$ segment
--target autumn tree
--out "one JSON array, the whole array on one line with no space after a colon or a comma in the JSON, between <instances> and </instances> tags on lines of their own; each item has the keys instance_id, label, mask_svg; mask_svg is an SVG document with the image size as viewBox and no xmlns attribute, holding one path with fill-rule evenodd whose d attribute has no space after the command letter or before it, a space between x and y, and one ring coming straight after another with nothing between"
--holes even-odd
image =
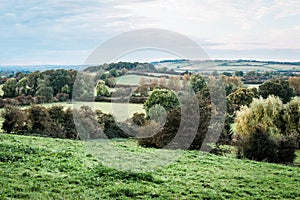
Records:
<instances>
[{"instance_id":1,"label":"autumn tree","mask_svg":"<svg viewBox=\"0 0 300 200\"><path fill-rule=\"evenodd\" d=\"M289 81L290 86L293 87L295 92L297 96L300 96L300 77L290 77L288 81Z\"/></svg>"}]
</instances>

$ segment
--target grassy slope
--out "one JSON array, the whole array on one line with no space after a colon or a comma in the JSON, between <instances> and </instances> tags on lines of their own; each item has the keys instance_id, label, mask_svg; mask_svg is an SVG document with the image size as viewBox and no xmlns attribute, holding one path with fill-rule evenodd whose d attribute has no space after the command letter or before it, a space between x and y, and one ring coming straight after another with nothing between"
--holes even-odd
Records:
<instances>
[{"instance_id":1,"label":"grassy slope","mask_svg":"<svg viewBox=\"0 0 300 200\"><path fill-rule=\"evenodd\" d=\"M157 169L151 172L128 172L106 167L90 153L86 152L85 143L80 141L76 141L8 135L1 134L0 139L0 199L22 198L27 199L111 199L142 198L149 199L153 198L162 199L228 199L253 198L258 199L275 198L294 199L300 196L299 184L300 178L300 168L222 157L194 151L184 151L179 159L168 166ZM132 152L141 163L145 159L144 155L153 153L156 149L145 149L137 146L133 140L113 141L110 145L118 146L123 153ZM107 153L104 147L98 153ZM99 142L100 147L107 142Z\"/></svg>"}]
</instances>

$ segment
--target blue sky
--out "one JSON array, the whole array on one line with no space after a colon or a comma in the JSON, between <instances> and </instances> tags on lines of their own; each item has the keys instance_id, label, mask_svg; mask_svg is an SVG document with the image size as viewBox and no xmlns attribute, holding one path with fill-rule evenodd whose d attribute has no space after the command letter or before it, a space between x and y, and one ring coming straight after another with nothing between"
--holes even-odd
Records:
<instances>
[{"instance_id":1,"label":"blue sky","mask_svg":"<svg viewBox=\"0 0 300 200\"><path fill-rule=\"evenodd\" d=\"M248 1L226 0L185 0L181 1L159 0L133 0L121 1L109 0L105 1L95 0L1 0L0 7L0 65L65 64L82 64L90 53L99 45L112 37L127 31L145 28L159 28L171 30L186 35L201 45L211 58L218 59L222 58L229 59L248 59L271 60L300 61L300 1L296 0L256 0Z\"/></svg>"}]
</instances>

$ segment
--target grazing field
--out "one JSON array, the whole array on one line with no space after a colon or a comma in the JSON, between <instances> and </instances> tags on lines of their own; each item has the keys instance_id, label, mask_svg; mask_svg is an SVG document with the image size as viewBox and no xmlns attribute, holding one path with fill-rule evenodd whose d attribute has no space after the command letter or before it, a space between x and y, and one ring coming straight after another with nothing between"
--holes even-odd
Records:
<instances>
[{"instance_id":1,"label":"grazing field","mask_svg":"<svg viewBox=\"0 0 300 200\"><path fill-rule=\"evenodd\" d=\"M12 135L0 134L0 199L297 199L300 195L299 185L300 177L300 168L231 158L193 151L180 151L182 156L168 165L149 171L135 172L122 170L118 168L113 168L103 164L101 159L97 157L85 148L89 142ZM114 140L110 141L99 141L97 154L108 154L107 149L99 147L109 145L118 148L119 153L130 154L141 162L149 162L147 155L152 154L157 150L151 148L147 149L137 146L134 140ZM115 162L119 161L117 156L112 155L111 159ZM163 150L171 155L175 151Z\"/></svg>"},{"instance_id":2,"label":"grazing field","mask_svg":"<svg viewBox=\"0 0 300 200\"><path fill-rule=\"evenodd\" d=\"M158 81L158 78L146 76L136 75L126 75L116 78L117 82L117 84L126 85L136 86L139 85L140 79L143 77L147 79L157 79Z\"/></svg>"}]
</instances>

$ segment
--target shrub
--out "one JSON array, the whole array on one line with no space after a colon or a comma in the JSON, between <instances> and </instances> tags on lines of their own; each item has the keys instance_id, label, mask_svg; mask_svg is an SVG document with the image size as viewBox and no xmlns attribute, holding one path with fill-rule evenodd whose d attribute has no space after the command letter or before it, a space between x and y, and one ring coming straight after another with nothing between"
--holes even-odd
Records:
<instances>
[{"instance_id":1,"label":"shrub","mask_svg":"<svg viewBox=\"0 0 300 200\"><path fill-rule=\"evenodd\" d=\"M27 129L26 124L26 117L23 111L20 109L14 106L8 106L6 107L5 108L3 112L2 110L1 116L4 120L3 125L2 123L2 128L5 132L10 133L24 133L26 130Z\"/></svg>"},{"instance_id":2,"label":"shrub","mask_svg":"<svg viewBox=\"0 0 300 200\"><path fill-rule=\"evenodd\" d=\"M144 126L146 123L145 114L143 113L134 113L132 118L131 118L134 124L138 125L139 126Z\"/></svg>"},{"instance_id":3,"label":"shrub","mask_svg":"<svg viewBox=\"0 0 300 200\"><path fill-rule=\"evenodd\" d=\"M54 97L60 102L64 102L69 100L69 94L63 93L59 93Z\"/></svg>"},{"instance_id":4,"label":"shrub","mask_svg":"<svg viewBox=\"0 0 300 200\"><path fill-rule=\"evenodd\" d=\"M16 97L16 101L17 100L19 105L31 105L29 104L33 103L33 98L30 94L29 96L20 96Z\"/></svg>"},{"instance_id":5,"label":"shrub","mask_svg":"<svg viewBox=\"0 0 300 200\"><path fill-rule=\"evenodd\" d=\"M45 135L46 135L50 134L51 126L51 121L52 121L49 113L47 109L46 108L42 106L32 105L31 107L27 109L29 123L30 125L30 131L34 133Z\"/></svg>"},{"instance_id":6,"label":"shrub","mask_svg":"<svg viewBox=\"0 0 300 200\"><path fill-rule=\"evenodd\" d=\"M162 148L164 147L171 142L172 139L176 136L178 129L180 125L181 118L180 109L178 108L174 108L168 112L166 121L165 125L161 128L161 125L157 122L151 122L151 124L139 130L139 133L138 144L142 146L149 147Z\"/></svg>"},{"instance_id":7,"label":"shrub","mask_svg":"<svg viewBox=\"0 0 300 200\"><path fill-rule=\"evenodd\" d=\"M74 121L75 122L78 133L80 133L80 138L85 140L94 139L106 138L104 134L103 133L103 129L99 124L97 120L97 116L95 112L88 106L81 106L79 110L77 110L77 109L73 111Z\"/></svg>"},{"instance_id":8,"label":"shrub","mask_svg":"<svg viewBox=\"0 0 300 200\"><path fill-rule=\"evenodd\" d=\"M296 157L295 152L295 137L291 136L283 136L283 135L275 137L270 134L262 125L257 125L253 130L253 131L250 135L241 137L238 144L238 157L246 157L246 158L258 161L263 161L277 163L292 163Z\"/></svg>"},{"instance_id":9,"label":"shrub","mask_svg":"<svg viewBox=\"0 0 300 200\"><path fill-rule=\"evenodd\" d=\"M46 103L47 102L47 98L44 96L35 96L33 99L33 100L35 104L39 104Z\"/></svg>"},{"instance_id":10,"label":"shrub","mask_svg":"<svg viewBox=\"0 0 300 200\"><path fill-rule=\"evenodd\" d=\"M285 163L293 162L295 155L295 150L297 138L299 134L294 125L294 118L290 117L290 113L293 113L293 107L299 108L292 102L287 105L283 105L281 101L278 97L271 96L266 99L256 99L251 103L249 107L244 106L237 112L237 116L235 120L235 132L237 135L238 141L237 143L239 151L239 156L243 156L250 159L261 161Z\"/></svg>"},{"instance_id":11,"label":"shrub","mask_svg":"<svg viewBox=\"0 0 300 200\"><path fill-rule=\"evenodd\" d=\"M128 138L129 136L121 129L120 128L116 122L113 116L110 114L103 113L102 111L98 110L96 110L97 121L103 129L104 134L105 134L108 139L115 138Z\"/></svg>"},{"instance_id":12,"label":"shrub","mask_svg":"<svg viewBox=\"0 0 300 200\"><path fill-rule=\"evenodd\" d=\"M245 106L242 106L239 111L236 112L235 125L235 132L244 135L248 135L252 133L254 128L259 124L264 127L267 131L274 135L277 134L281 134L282 132L283 121L282 119L283 109L283 105L281 100L278 97L270 96L266 99L261 98L253 100L249 107Z\"/></svg>"}]
</instances>

